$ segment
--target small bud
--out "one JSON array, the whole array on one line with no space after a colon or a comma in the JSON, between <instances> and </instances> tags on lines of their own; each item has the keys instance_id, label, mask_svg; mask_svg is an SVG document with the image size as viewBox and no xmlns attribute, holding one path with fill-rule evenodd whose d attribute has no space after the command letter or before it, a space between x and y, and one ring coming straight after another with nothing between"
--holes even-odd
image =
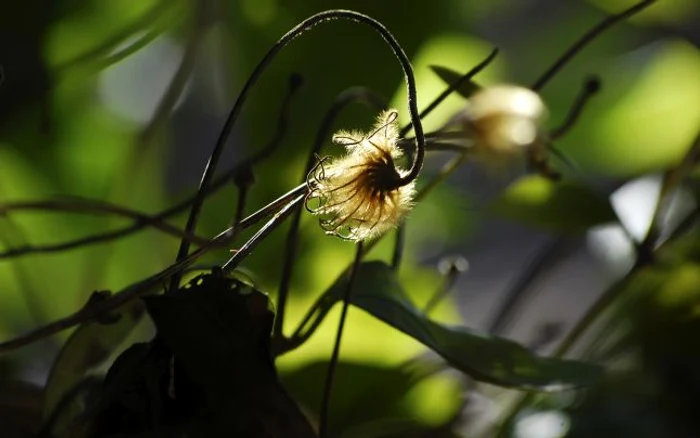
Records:
<instances>
[{"instance_id":1,"label":"small bud","mask_svg":"<svg viewBox=\"0 0 700 438\"><path fill-rule=\"evenodd\" d=\"M523 87L511 85L500 85L485 88L473 95L461 118L462 124L467 134L474 142L474 153L478 160L497 165L510 163L516 157L526 155L540 155L546 152L538 150L544 148L540 135L541 123L547 112L544 104L537 93Z\"/></svg>"}]
</instances>

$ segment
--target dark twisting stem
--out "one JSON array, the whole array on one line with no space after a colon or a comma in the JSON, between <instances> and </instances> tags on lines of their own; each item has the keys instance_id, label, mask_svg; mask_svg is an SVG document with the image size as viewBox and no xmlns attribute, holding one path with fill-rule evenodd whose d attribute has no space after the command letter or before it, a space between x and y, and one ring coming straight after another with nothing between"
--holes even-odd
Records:
<instances>
[{"instance_id":1,"label":"dark twisting stem","mask_svg":"<svg viewBox=\"0 0 700 438\"><path fill-rule=\"evenodd\" d=\"M422 119L426 117L451 94L465 83L470 80L479 73L493 61L498 53L498 48L494 48L490 54L480 63L466 73L455 82L449 86L430 104L420 113L419 117ZM411 122L404 127L400 131L399 137L403 137L413 128L413 123Z\"/></svg>"},{"instance_id":2,"label":"dark twisting stem","mask_svg":"<svg viewBox=\"0 0 700 438\"><path fill-rule=\"evenodd\" d=\"M115 216L134 220L136 224L152 227L166 233L199 245L209 244L208 240L183 231L178 228L163 221L156 217L152 217L137 211L106 202L77 198L62 199L39 201L24 201L4 203L0 204L0 216L22 211L57 212ZM23 246L0 253L0 259L10 257L23 250L31 247Z\"/></svg>"},{"instance_id":3,"label":"dark twisting stem","mask_svg":"<svg viewBox=\"0 0 700 438\"><path fill-rule=\"evenodd\" d=\"M251 167L255 166L271 155L277 149L281 143L287 130L289 123L289 118L292 99L296 93L302 86L304 82L303 78L299 73L290 74L287 93L282 104L277 122L276 128L271 140L268 142L267 146L256 153L246 160L246 164Z\"/></svg>"},{"instance_id":4,"label":"dark twisting stem","mask_svg":"<svg viewBox=\"0 0 700 438\"><path fill-rule=\"evenodd\" d=\"M673 195L678 187L691 172L700 160L700 133L699 131L690 148L680 163L665 173L660 192L649 229L645 237L639 246L635 266L644 266L653 262L654 254L657 245L662 231L661 227L667 215Z\"/></svg>"},{"instance_id":5,"label":"dark twisting stem","mask_svg":"<svg viewBox=\"0 0 700 438\"><path fill-rule=\"evenodd\" d=\"M598 77L594 76L587 79L579 93L574 103L564 121L561 125L551 130L549 136L551 140L557 140L566 134L576 123L590 98L596 94L600 89L600 81Z\"/></svg>"},{"instance_id":6,"label":"dark twisting stem","mask_svg":"<svg viewBox=\"0 0 700 438\"><path fill-rule=\"evenodd\" d=\"M254 182L253 167L273 153L278 148L282 141L287 130L290 110L292 98L303 84L303 78L297 73L290 75L288 90L284 99L278 118L276 128L271 139L263 149L246 159L237 167L236 171L233 175L234 181L239 189L239 198L237 202L236 214L233 224L233 239L239 231L236 226L239 220L243 217L243 213L247 199L248 190ZM180 282L180 275L174 275L171 279L166 293L170 290L176 290ZM193 209L198 201L200 193L207 193L206 187L201 184L192 204ZM182 250L183 239L180 250Z\"/></svg>"},{"instance_id":7,"label":"dark twisting stem","mask_svg":"<svg viewBox=\"0 0 700 438\"><path fill-rule=\"evenodd\" d=\"M234 176L234 183L238 187L239 191L234 219L232 226L235 239L238 225L244 216L249 189L255 182L255 177L253 171L253 166L268 156L278 148L282 141L287 130L289 122L289 115L292 98L303 83L302 77L297 74L292 74L289 79L289 87L280 111L275 131L267 146L258 153L248 159L241 165L239 170Z\"/></svg>"},{"instance_id":8,"label":"dark twisting stem","mask_svg":"<svg viewBox=\"0 0 700 438\"><path fill-rule=\"evenodd\" d=\"M235 255L228 260L221 268L225 271L229 271L236 268L241 261L250 254L255 247L268 235L276 228L291 214L294 209L299 207L306 195L302 194L293 199L278 212L252 237L241 247L236 251Z\"/></svg>"},{"instance_id":9,"label":"dark twisting stem","mask_svg":"<svg viewBox=\"0 0 700 438\"><path fill-rule=\"evenodd\" d=\"M552 66L543 73L533 84L531 89L535 91L540 91L558 72L562 68L579 52L602 33L619 22L637 13L655 2L655 0L644 0L623 11L618 14L609 16L593 28L586 33L554 62Z\"/></svg>"},{"instance_id":10,"label":"dark twisting stem","mask_svg":"<svg viewBox=\"0 0 700 438\"><path fill-rule=\"evenodd\" d=\"M242 183L240 184L237 183L238 191L238 197L236 201L236 207L234 215L234 219L231 227L232 229L232 240L236 239L239 228L239 225L244 216L245 212L245 207L247 202L248 196L248 192L251 184Z\"/></svg>"},{"instance_id":11,"label":"dark twisting stem","mask_svg":"<svg viewBox=\"0 0 700 438\"><path fill-rule=\"evenodd\" d=\"M131 211L135 214L142 215L141 219L137 220L132 224L118 229L54 244L25 246L11 249L0 253L0 259L21 256L38 253L49 253L65 251L95 244L104 243L124 237L148 227L161 222L184 211L191 206L196 196L192 196L154 215L145 215ZM230 182L231 178L239 172L247 163L244 162L229 169L214 180L205 192L205 196L211 195ZM261 219L274 213L275 209L279 209L285 203L287 198L283 198L280 202L274 201L272 205L265 207L251 216L257 218L252 222L248 221L246 226L254 225ZM180 236L192 236L180 230ZM305 190L305 186L296 188L293 190Z\"/></svg>"},{"instance_id":12,"label":"dark twisting stem","mask_svg":"<svg viewBox=\"0 0 700 438\"><path fill-rule=\"evenodd\" d=\"M391 266L394 271L398 271L403 257L403 253L405 244L405 233L406 235L405 227L405 223L401 223L395 232L395 239L393 251L392 255Z\"/></svg>"},{"instance_id":13,"label":"dark twisting stem","mask_svg":"<svg viewBox=\"0 0 700 438\"><path fill-rule=\"evenodd\" d=\"M205 196L206 189L213 177L220 158L230 134L250 91L267 66L281 50L303 33L324 22L335 20L349 20L367 25L380 34L389 45L401 64L407 85L409 111L416 135L416 153L410 171L400 179L399 184L406 185L416 179L422 167L424 156L424 148L425 140L417 106L417 95L414 75L409 59L399 44L393 36L380 22L366 15L351 10L331 10L316 14L305 20L287 33L270 49L255 69L243 87L226 121L204 171L197 196L192 205L185 230L190 232L195 228ZM183 259L189 251L189 243L183 240L178 251L177 260Z\"/></svg>"},{"instance_id":14,"label":"dark twisting stem","mask_svg":"<svg viewBox=\"0 0 700 438\"><path fill-rule=\"evenodd\" d=\"M452 290L461 274L467 269L468 265L466 259L460 258L451 260L446 273L445 271L443 281L426 303L422 311L424 315L428 316L437 306L450 292Z\"/></svg>"},{"instance_id":15,"label":"dark twisting stem","mask_svg":"<svg viewBox=\"0 0 700 438\"><path fill-rule=\"evenodd\" d=\"M328 434L328 417L331 395L335 372L339 358L341 340L348 309L350 303L352 290L353 289L358 268L363 254L362 242L358 242L357 246L355 258L349 274L349 278L343 299L343 304L334 346L324 387L324 393L320 412L319 427L319 438L327 438Z\"/></svg>"}]
</instances>

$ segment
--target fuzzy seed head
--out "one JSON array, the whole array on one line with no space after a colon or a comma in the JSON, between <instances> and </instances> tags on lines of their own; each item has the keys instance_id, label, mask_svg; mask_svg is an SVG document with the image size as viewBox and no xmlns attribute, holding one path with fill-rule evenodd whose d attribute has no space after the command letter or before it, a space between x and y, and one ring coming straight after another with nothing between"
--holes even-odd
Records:
<instances>
[{"instance_id":1,"label":"fuzzy seed head","mask_svg":"<svg viewBox=\"0 0 700 438\"><path fill-rule=\"evenodd\" d=\"M346 156L337 159L323 158L310 173L307 179L309 190L306 202L307 210L320 217L319 222L327 234L336 236L353 241L360 241L374 238L395 227L410 210L415 192L414 182L402 185L401 178L408 172L396 166L395 161L402 157L403 153L397 146L398 134L396 110L390 110L381 113L373 130L368 133L340 131L333 136L334 142L345 146L348 152Z\"/></svg>"},{"instance_id":2,"label":"fuzzy seed head","mask_svg":"<svg viewBox=\"0 0 700 438\"><path fill-rule=\"evenodd\" d=\"M499 85L485 88L477 93L469 99L469 104L463 115L464 126L470 137L474 139L475 155L481 160L492 164L507 163L515 157L530 154L537 153L537 149L542 147L540 132L541 123L546 115L546 108L538 94L526 88L512 85Z\"/></svg>"}]
</instances>

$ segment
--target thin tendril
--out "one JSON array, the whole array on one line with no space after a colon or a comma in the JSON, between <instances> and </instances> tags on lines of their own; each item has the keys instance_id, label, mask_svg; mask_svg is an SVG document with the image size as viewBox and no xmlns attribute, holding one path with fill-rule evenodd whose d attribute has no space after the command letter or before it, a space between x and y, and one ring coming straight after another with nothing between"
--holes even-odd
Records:
<instances>
[{"instance_id":1,"label":"thin tendril","mask_svg":"<svg viewBox=\"0 0 700 438\"><path fill-rule=\"evenodd\" d=\"M533 84L531 88L534 91L540 91L575 55L594 40L602 33L619 22L637 13L655 2L655 0L644 0L617 14L609 16L586 33L555 61L552 66L543 73Z\"/></svg>"},{"instance_id":2,"label":"thin tendril","mask_svg":"<svg viewBox=\"0 0 700 438\"><path fill-rule=\"evenodd\" d=\"M561 125L551 130L549 136L551 140L556 140L567 134L570 129L576 124L590 98L596 94L600 89L600 81L598 77L594 76L587 79L564 121Z\"/></svg>"},{"instance_id":3,"label":"thin tendril","mask_svg":"<svg viewBox=\"0 0 700 438\"><path fill-rule=\"evenodd\" d=\"M292 212L304 199L305 195L301 194L292 200L277 213L252 237L240 248L236 251L235 255L228 260L222 267L222 270L229 271L236 268L243 259L252 252L253 249L270 233L289 216Z\"/></svg>"},{"instance_id":4,"label":"thin tendril","mask_svg":"<svg viewBox=\"0 0 700 438\"><path fill-rule=\"evenodd\" d=\"M480 63L466 73L455 82L448 87L430 104L420 113L419 117L422 119L427 116L451 94L466 82L470 80L479 73L493 61L498 53L498 48L494 48L490 54ZM399 137L404 137L413 127L413 122L411 121L403 128L400 131Z\"/></svg>"},{"instance_id":5,"label":"thin tendril","mask_svg":"<svg viewBox=\"0 0 700 438\"><path fill-rule=\"evenodd\" d=\"M330 361L324 389L324 394L321 408L319 426L319 438L326 438L328 435L327 429L328 427L328 417L332 388L340 352L340 347L344 326L347 316L347 311L350 303L352 290L354 286L357 270L363 254L363 247L361 241L357 245L356 253L343 299L343 305L339 322L334 347Z\"/></svg>"},{"instance_id":6,"label":"thin tendril","mask_svg":"<svg viewBox=\"0 0 700 438\"><path fill-rule=\"evenodd\" d=\"M0 204L0 215L5 215L13 212L28 211L45 211L102 215L112 215L134 220L138 224L155 228L163 232L200 245L208 244L209 240L185 232L157 218L149 216L140 212L105 202L75 198L39 201L23 201ZM0 259L11 256L27 248L33 248L28 246L8 250L0 254Z\"/></svg>"}]
</instances>

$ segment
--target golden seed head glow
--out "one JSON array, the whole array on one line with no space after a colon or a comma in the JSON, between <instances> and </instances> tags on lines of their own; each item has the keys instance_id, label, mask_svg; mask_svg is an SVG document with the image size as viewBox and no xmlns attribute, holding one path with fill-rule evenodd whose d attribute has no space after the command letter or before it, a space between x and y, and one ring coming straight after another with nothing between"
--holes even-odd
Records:
<instances>
[{"instance_id":1,"label":"golden seed head glow","mask_svg":"<svg viewBox=\"0 0 700 438\"><path fill-rule=\"evenodd\" d=\"M520 156L526 152L531 153L541 145L540 130L541 124L547 113L546 108L538 94L527 88L511 85L499 85L485 88L472 96L464 113L464 124L470 136L474 139L475 155L482 160L493 163L506 162L516 156Z\"/></svg>"},{"instance_id":2,"label":"golden seed head glow","mask_svg":"<svg viewBox=\"0 0 700 438\"><path fill-rule=\"evenodd\" d=\"M397 225L412 207L412 202L415 192L414 182L401 186L401 179L408 171L396 166L395 161L402 157L403 153L397 146L398 134L396 110L390 110L381 113L372 132L368 133L340 131L333 136L333 141L346 147L348 154L338 159L326 158L320 161L308 176L309 194L307 198L307 210L320 217L319 223L326 233L354 241L360 241L377 237Z\"/></svg>"}]
</instances>

